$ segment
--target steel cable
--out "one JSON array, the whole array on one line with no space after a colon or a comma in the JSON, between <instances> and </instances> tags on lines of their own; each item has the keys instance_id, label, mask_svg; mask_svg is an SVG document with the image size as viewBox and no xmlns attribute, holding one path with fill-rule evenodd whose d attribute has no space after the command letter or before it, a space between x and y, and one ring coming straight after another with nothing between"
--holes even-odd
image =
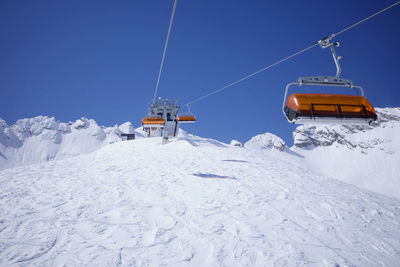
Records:
<instances>
[{"instance_id":1,"label":"steel cable","mask_svg":"<svg viewBox=\"0 0 400 267\"><path fill-rule=\"evenodd\" d=\"M163 52L162 59L160 67L156 85L153 97L153 101L154 103L157 93L158 89L162 71L164 63L166 53L170 35L173 21L178 0L175 0L174 3L172 12L171 16L168 30Z\"/></svg>"},{"instance_id":2,"label":"steel cable","mask_svg":"<svg viewBox=\"0 0 400 267\"><path fill-rule=\"evenodd\" d=\"M288 60L293 57L305 52L319 44L321 40L319 40L319 41L310 46L299 51L274 63L261 69L246 76L227 85L211 92L203 96L189 102L184 105L190 105L206 98L224 90L253 76L271 68L272 67L277 65L283 62ZM336 33L337 34L333 34L328 38L332 38L339 35L352 28L357 26L362 23L390 9L399 4L400 4L400 1L397 2L369 16Z\"/></svg>"}]
</instances>

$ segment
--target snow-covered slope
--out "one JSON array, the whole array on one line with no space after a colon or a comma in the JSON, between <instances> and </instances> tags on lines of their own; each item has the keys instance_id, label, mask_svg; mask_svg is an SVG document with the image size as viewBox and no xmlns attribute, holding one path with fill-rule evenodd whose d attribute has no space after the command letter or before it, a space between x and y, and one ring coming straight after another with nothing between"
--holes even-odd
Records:
<instances>
[{"instance_id":1,"label":"snow-covered slope","mask_svg":"<svg viewBox=\"0 0 400 267\"><path fill-rule=\"evenodd\" d=\"M64 123L58 121L52 117L40 116L34 118L18 120L14 125L8 126L6 122L0 118L0 170L7 168L46 161L48 160L62 158L68 156L73 156L94 151L102 147L107 144L113 143L121 140L121 131L127 133L134 133L132 124L128 122L118 127L103 127L98 125L94 120L83 118L79 119L74 122Z\"/></svg>"},{"instance_id":2,"label":"snow-covered slope","mask_svg":"<svg viewBox=\"0 0 400 267\"><path fill-rule=\"evenodd\" d=\"M305 163L313 170L361 187L369 190L396 197L400 199L400 108L377 108L378 121L370 126L299 126L293 134L294 142L293 150L305 157Z\"/></svg>"},{"instance_id":3,"label":"snow-covered slope","mask_svg":"<svg viewBox=\"0 0 400 267\"><path fill-rule=\"evenodd\" d=\"M71 266L241 266L299 266L304 265L327 266L396 266L400 261L400 201L372 193L313 172L303 166L298 156L277 150L257 149L227 145L214 140L187 135L161 146L161 138L147 138L111 144L91 153L69 158L0 171L0 265Z\"/></svg>"},{"instance_id":4,"label":"snow-covered slope","mask_svg":"<svg viewBox=\"0 0 400 267\"><path fill-rule=\"evenodd\" d=\"M277 136L269 133L257 135L243 145L234 139L231 143L232 146L245 147L249 149L294 152L304 157L303 164L315 171L369 190L400 198L400 134L400 108L395 108L377 109L378 121L370 126L299 126L293 134L294 146L289 149L283 140ZM8 126L4 120L0 119L0 170L2 169L67 157L94 151L104 146L121 140L120 133L135 133L137 138L141 138L146 134L140 127L135 130L131 123L127 122L119 126L109 127L98 126L95 121L84 118L79 119L75 122L63 123L51 118L41 116L35 118L19 120L13 126ZM181 138L194 137L181 129L178 136Z\"/></svg>"}]
</instances>

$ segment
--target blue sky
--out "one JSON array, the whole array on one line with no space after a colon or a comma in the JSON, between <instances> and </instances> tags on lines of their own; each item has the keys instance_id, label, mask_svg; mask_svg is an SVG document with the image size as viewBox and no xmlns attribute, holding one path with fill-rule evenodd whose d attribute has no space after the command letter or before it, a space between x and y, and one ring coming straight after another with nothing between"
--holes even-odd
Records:
<instances>
[{"instance_id":1,"label":"blue sky","mask_svg":"<svg viewBox=\"0 0 400 267\"><path fill-rule=\"evenodd\" d=\"M17 119L42 115L53 116L62 121L73 121L82 116L95 119L99 124L110 126L128 121L139 126L153 95L172 8L174 0L88 1L17 1L5 0L0 2L0 116L10 124L14 123ZM340 30L369 15L395 2L393 1L261 1L179 0L159 88L158 96L177 99L183 104L228 84L312 44L319 39ZM335 75L335 67L329 51L316 47L303 54L195 104L191 108L198 120L196 124L183 127L191 133L228 142L232 139L244 141L260 133L271 132L283 138L287 143L292 144L291 134L295 127L286 122L281 112L282 99L285 85L300 76L321 75ZM375 107L389 107L400 106L400 66L400 5L335 38L342 44L336 51L342 58L342 77L351 79L365 88L367 97Z\"/></svg>"}]
</instances>

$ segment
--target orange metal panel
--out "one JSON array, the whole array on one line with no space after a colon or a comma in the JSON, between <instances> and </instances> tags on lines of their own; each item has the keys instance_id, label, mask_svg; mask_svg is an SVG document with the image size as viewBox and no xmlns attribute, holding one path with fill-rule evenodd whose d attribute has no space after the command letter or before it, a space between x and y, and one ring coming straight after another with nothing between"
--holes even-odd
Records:
<instances>
[{"instance_id":1,"label":"orange metal panel","mask_svg":"<svg viewBox=\"0 0 400 267\"><path fill-rule=\"evenodd\" d=\"M333 116L337 115L346 116L354 116L371 117L376 116L375 110L366 98L362 96L333 94L313 94L297 93L289 96L287 103L287 107L300 114Z\"/></svg>"},{"instance_id":2,"label":"orange metal panel","mask_svg":"<svg viewBox=\"0 0 400 267\"><path fill-rule=\"evenodd\" d=\"M155 125L164 124L165 122L163 118L143 118L142 123L143 124L151 125Z\"/></svg>"},{"instance_id":3,"label":"orange metal panel","mask_svg":"<svg viewBox=\"0 0 400 267\"><path fill-rule=\"evenodd\" d=\"M178 119L178 121L195 121L195 116L179 116Z\"/></svg>"}]
</instances>

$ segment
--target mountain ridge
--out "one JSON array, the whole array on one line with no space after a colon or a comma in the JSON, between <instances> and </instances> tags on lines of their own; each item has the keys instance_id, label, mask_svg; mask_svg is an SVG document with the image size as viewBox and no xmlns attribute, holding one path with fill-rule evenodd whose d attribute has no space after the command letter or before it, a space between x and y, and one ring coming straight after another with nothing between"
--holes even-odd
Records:
<instances>
[{"instance_id":1,"label":"mountain ridge","mask_svg":"<svg viewBox=\"0 0 400 267\"><path fill-rule=\"evenodd\" d=\"M390 196L400 198L400 168L398 163L400 159L400 108L377 108L378 121L369 126L348 126L306 125L297 127L293 133L294 145L289 148L281 138L271 133L266 133L255 136L243 144L233 139L230 145L254 150L275 151L291 153L298 156L300 161L314 171L369 190ZM85 153L93 152L107 145L121 141L121 133L135 133L137 138L141 138L146 134L139 128L135 129L131 123L127 122L119 126L108 127L100 126L92 119L81 118L73 122L64 123L45 116L39 116L34 118L18 120L15 124L8 126L4 120L0 119L0 170L35 163L74 156ZM181 130L178 137L193 140L194 136ZM222 143L214 139L214 143Z\"/></svg>"}]
</instances>

